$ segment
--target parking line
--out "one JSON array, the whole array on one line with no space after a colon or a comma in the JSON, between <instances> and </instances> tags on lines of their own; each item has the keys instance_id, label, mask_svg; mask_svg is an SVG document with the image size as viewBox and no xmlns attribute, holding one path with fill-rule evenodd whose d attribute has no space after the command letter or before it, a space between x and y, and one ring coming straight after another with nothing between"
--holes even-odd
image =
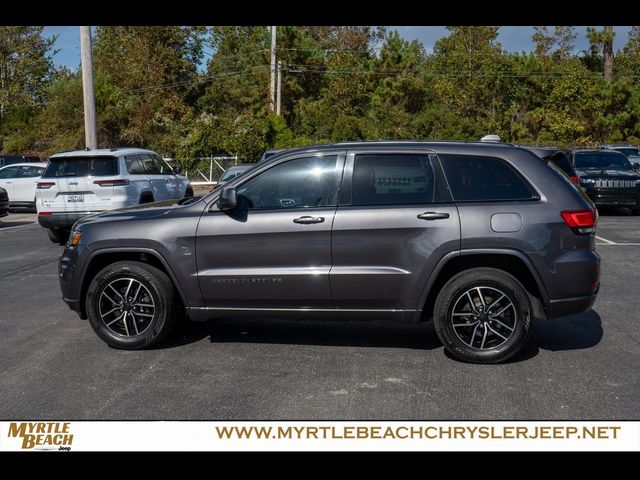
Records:
<instances>
[{"instance_id":1,"label":"parking line","mask_svg":"<svg viewBox=\"0 0 640 480\"><path fill-rule=\"evenodd\" d=\"M595 238L603 242L607 242L604 244L616 244L616 242L611 241L599 236L596 236Z\"/></svg>"},{"instance_id":2,"label":"parking line","mask_svg":"<svg viewBox=\"0 0 640 480\"><path fill-rule=\"evenodd\" d=\"M0 232L18 228L25 227L27 226L36 224L38 222L32 222L26 224L13 226L9 227L2 227L0 228Z\"/></svg>"},{"instance_id":3,"label":"parking line","mask_svg":"<svg viewBox=\"0 0 640 480\"><path fill-rule=\"evenodd\" d=\"M601 246L640 246L640 243L596 243L596 245Z\"/></svg>"}]
</instances>

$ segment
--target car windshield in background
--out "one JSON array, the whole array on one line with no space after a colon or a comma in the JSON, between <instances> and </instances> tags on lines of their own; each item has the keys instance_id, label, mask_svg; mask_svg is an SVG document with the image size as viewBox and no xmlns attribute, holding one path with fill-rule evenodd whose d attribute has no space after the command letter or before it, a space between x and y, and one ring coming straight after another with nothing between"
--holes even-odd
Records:
<instances>
[{"instance_id":1,"label":"car windshield in background","mask_svg":"<svg viewBox=\"0 0 640 480\"><path fill-rule=\"evenodd\" d=\"M627 156L640 156L640 151L636 148L616 148L616 150L622 153Z\"/></svg>"},{"instance_id":2,"label":"car windshield in background","mask_svg":"<svg viewBox=\"0 0 640 480\"><path fill-rule=\"evenodd\" d=\"M117 175L118 171L116 158L108 156L96 157L66 157L52 158L43 175L42 178L74 177L99 176L112 176Z\"/></svg>"},{"instance_id":3,"label":"car windshield in background","mask_svg":"<svg viewBox=\"0 0 640 480\"><path fill-rule=\"evenodd\" d=\"M613 170L631 170L632 168L627 158L622 154L612 153L577 153L575 163L576 168L584 169Z\"/></svg>"},{"instance_id":4,"label":"car windshield in background","mask_svg":"<svg viewBox=\"0 0 640 480\"><path fill-rule=\"evenodd\" d=\"M228 170L220 180L221 181L227 182L235 178L246 171L247 170Z\"/></svg>"}]
</instances>

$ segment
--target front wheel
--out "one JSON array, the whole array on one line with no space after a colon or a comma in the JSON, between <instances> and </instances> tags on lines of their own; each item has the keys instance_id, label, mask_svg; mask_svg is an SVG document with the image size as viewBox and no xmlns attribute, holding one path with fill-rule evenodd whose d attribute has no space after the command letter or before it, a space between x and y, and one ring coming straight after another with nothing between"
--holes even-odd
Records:
<instances>
[{"instance_id":1,"label":"front wheel","mask_svg":"<svg viewBox=\"0 0 640 480\"><path fill-rule=\"evenodd\" d=\"M458 359L473 363L495 363L503 361L515 354L524 346L530 328L532 307L526 292L518 280L508 273L501 270L490 268L473 268L455 275L444 285L437 298L434 309L434 324L437 335L449 352Z\"/></svg>"},{"instance_id":2,"label":"front wheel","mask_svg":"<svg viewBox=\"0 0 640 480\"><path fill-rule=\"evenodd\" d=\"M140 262L125 261L114 263L101 270L93 279L87 291L86 302L88 316L90 324L99 337L110 346L121 349L134 350L147 348L157 343L167 336L173 328L175 323L174 287L165 273L155 267Z\"/></svg>"},{"instance_id":3,"label":"front wheel","mask_svg":"<svg viewBox=\"0 0 640 480\"><path fill-rule=\"evenodd\" d=\"M47 234L50 240L55 243L62 245L66 244L70 234L69 230L55 228L47 229Z\"/></svg>"}]
</instances>

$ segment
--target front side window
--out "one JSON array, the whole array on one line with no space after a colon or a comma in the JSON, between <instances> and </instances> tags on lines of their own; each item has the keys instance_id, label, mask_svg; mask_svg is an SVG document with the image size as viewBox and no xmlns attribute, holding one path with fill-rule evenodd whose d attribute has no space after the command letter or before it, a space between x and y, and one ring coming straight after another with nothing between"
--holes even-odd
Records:
<instances>
[{"instance_id":1,"label":"front side window","mask_svg":"<svg viewBox=\"0 0 640 480\"><path fill-rule=\"evenodd\" d=\"M116 158L108 156L93 157L87 156L78 156L76 157L65 157L51 158L49 164L41 177L45 178L74 177L99 176L114 176L118 174L118 167Z\"/></svg>"},{"instance_id":2,"label":"front side window","mask_svg":"<svg viewBox=\"0 0 640 480\"><path fill-rule=\"evenodd\" d=\"M17 174L18 167L7 167L0 170L0 178L14 178L18 175Z\"/></svg>"},{"instance_id":3,"label":"front side window","mask_svg":"<svg viewBox=\"0 0 640 480\"><path fill-rule=\"evenodd\" d=\"M396 205L434 203L434 175L429 156L420 154L363 154L355 156L352 183L352 205Z\"/></svg>"},{"instance_id":4,"label":"front side window","mask_svg":"<svg viewBox=\"0 0 640 480\"><path fill-rule=\"evenodd\" d=\"M452 194L455 201L480 201L529 200L537 198L517 172L505 162L497 158L472 155L459 155L441 154L439 156Z\"/></svg>"},{"instance_id":5,"label":"front side window","mask_svg":"<svg viewBox=\"0 0 640 480\"><path fill-rule=\"evenodd\" d=\"M334 178L334 173L337 161L337 156L325 156L323 157L310 157L300 158L279 164L260 174L238 187L237 191L240 201L246 204L249 209L257 210L266 209L286 209L330 206L329 198Z\"/></svg>"},{"instance_id":6,"label":"front side window","mask_svg":"<svg viewBox=\"0 0 640 480\"><path fill-rule=\"evenodd\" d=\"M153 155L153 157L156 163L156 165L160 173L160 174L167 175L171 175L173 174L173 170L169 165L163 158L158 155Z\"/></svg>"}]
</instances>

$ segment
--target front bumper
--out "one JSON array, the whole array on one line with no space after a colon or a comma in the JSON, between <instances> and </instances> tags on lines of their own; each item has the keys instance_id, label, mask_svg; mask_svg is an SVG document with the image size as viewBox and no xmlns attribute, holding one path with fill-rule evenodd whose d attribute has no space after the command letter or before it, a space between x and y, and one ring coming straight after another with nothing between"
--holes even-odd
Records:
<instances>
[{"instance_id":1,"label":"front bumper","mask_svg":"<svg viewBox=\"0 0 640 480\"><path fill-rule=\"evenodd\" d=\"M608 191L596 190L594 191L587 191L588 195L595 205L601 207L607 207L620 206L632 208L640 208L640 193L636 192L622 191Z\"/></svg>"},{"instance_id":2,"label":"front bumper","mask_svg":"<svg viewBox=\"0 0 640 480\"><path fill-rule=\"evenodd\" d=\"M74 225L76 221L84 217L103 212L101 211L88 211L84 212L51 212L46 215L42 215L39 211L38 216L38 223L45 228L55 228L70 229Z\"/></svg>"}]
</instances>

